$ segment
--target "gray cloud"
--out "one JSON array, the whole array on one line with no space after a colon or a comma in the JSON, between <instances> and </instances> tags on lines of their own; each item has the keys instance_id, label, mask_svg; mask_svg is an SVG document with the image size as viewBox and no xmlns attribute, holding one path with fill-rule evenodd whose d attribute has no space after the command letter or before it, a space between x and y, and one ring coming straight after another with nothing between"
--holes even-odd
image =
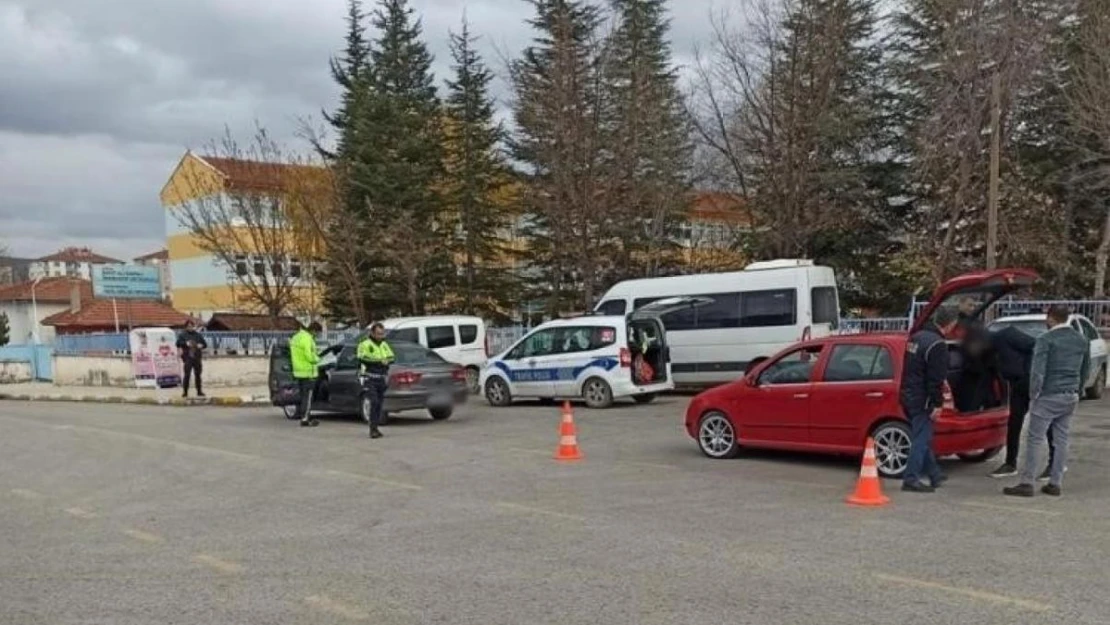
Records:
<instances>
[{"instance_id":1,"label":"gray cloud","mask_svg":"<svg viewBox=\"0 0 1110 625\"><path fill-rule=\"evenodd\" d=\"M328 58L342 46L346 0L0 0L0 241L18 254L38 256L70 243L87 243L112 256L131 257L160 247L165 224L157 194L186 147L202 147L229 127L235 135L248 136L256 119L278 137L294 144L298 120L333 106L338 95L327 71ZM474 32L481 35L487 62L500 72L501 54L516 54L533 35L524 21L531 15L531 5L521 0L412 0L424 26L425 38L436 57L435 72L441 81L450 72L446 32L457 27L465 10ZM673 30L677 63L689 64L693 43L708 36L709 0L675 0Z\"/></svg>"}]
</instances>

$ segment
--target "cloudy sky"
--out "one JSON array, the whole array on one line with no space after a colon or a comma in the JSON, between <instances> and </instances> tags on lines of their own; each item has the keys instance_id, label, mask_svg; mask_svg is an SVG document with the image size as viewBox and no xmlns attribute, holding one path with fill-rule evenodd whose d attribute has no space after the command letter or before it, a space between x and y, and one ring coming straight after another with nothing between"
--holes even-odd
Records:
<instances>
[{"instance_id":1,"label":"cloudy sky","mask_svg":"<svg viewBox=\"0 0 1110 625\"><path fill-rule=\"evenodd\" d=\"M103 253L126 259L161 248L165 219L157 195L185 148L202 148L229 127L234 135L249 138L255 119L297 148L294 135L300 119L333 106L337 92L327 73L328 59L342 44L346 0L0 0L0 242L16 255L37 257L69 244L86 244ZM448 75L447 30L456 27L465 11L492 65L500 71L504 54L516 54L529 41L530 6L522 0L411 0L424 21L425 37L436 57L437 79ZM677 63L689 63L694 45L708 36L711 0L677 0L683 10L672 17Z\"/></svg>"}]
</instances>

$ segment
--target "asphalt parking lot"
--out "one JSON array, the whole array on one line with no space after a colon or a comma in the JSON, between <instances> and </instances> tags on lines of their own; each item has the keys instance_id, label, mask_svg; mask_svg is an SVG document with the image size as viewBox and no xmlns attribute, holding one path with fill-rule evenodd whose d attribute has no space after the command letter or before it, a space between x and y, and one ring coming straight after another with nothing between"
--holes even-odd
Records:
<instances>
[{"instance_id":1,"label":"asphalt parking lot","mask_svg":"<svg viewBox=\"0 0 1110 625\"><path fill-rule=\"evenodd\" d=\"M623 405L607 411L575 410L584 461L563 465L550 459L558 441L559 408L529 405L494 410L476 401L445 422L400 418L384 429L387 438L371 442L355 419L326 417L318 429L301 429L272 409L190 409L84 404L0 402L0 624L347 623L615 624L1106 623L1110 608L1106 522L1110 509L1110 402L1081 404L1064 498L1015 500L1000 496L1001 483L984 476L994 465L945 464L953 479L936 495L905 494L884 482L893 503L882 509L856 509L842 503L858 473L857 461L756 452L728 462L704 459L680 427L687 398L675 395L646 406Z\"/></svg>"}]
</instances>

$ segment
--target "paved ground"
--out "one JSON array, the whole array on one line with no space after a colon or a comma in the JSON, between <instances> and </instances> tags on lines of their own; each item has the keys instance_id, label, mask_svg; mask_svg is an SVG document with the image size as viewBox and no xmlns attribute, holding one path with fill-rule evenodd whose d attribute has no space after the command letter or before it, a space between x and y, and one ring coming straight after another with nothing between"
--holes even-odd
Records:
<instances>
[{"instance_id":1,"label":"paved ground","mask_svg":"<svg viewBox=\"0 0 1110 625\"><path fill-rule=\"evenodd\" d=\"M202 400L195 397L195 393L190 395L187 401L182 401L180 388L166 389L81 386L61 386L46 382L29 382L24 383L0 385L0 398L41 400L125 403L186 404L191 405L198 403L231 403L240 404L263 403L268 396L267 386L223 387L208 388L207 399Z\"/></svg>"},{"instance_id":2,"label":"paved ground","mask_svg":"<svg viewBox=\"0 0 1110 625\"><path fill-rule=\"evenodd\" d=\"M299 429L274 410L0 402L0 622L20 625L293 623L660 624L898 623L963 624L1105 623L1110 610L1106 532L1110 501L1110 404L1083 404L1065 498L1016 501L998 495L1001 484L983 476L990 467L950 464L951 484L934 496L907 496L886 485L894 505L873 511L843 505L858 470L854 462L759 453L733 461L705 460L679 429L685 398L672 396L647 407L622 407L604 412L576 411L585 461L564 466L549 459L557 441L558 409L531 405L496 411L475 403L446 422L397 420L382 441L367 441L360 423L331 418L314 430Z\"/></svg>"}]
</instances>

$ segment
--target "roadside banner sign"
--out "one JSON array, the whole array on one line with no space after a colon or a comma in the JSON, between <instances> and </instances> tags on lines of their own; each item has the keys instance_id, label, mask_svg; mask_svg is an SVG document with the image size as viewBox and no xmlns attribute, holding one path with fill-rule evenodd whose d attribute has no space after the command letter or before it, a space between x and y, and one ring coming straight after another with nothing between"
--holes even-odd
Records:
<instances>
[{"instance_id":1,"label":"roadside banner sign","mask_svg":"<svg viewBox=\"0 0 1110 625\"><path fill-rule=\"evenodd\" d=\"M132 359L132 365L136 386L140 388L165 388L178 386L181 382L181 365L176 347L176 333L170 328L139 328L131 331L129 337Z\"/></svg>"},{"instance_id":2,"label":"roadside banner sign","mask_svg":"<svg viewBox=\"0 0 1110 625\"><path fill-rule=\"evenodd\" d=\"M148 299L161 300L163 295L159 269L155 267L132 265L97 265L92 268L93 295L97 298L108 299Z\"/></svg>"}]
</instances>

